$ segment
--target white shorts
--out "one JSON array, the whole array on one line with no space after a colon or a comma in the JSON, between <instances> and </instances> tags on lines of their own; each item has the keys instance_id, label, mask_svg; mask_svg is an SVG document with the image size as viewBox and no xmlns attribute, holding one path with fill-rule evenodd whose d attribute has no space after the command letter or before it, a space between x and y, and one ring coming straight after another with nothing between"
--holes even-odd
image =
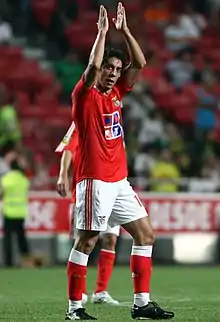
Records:
<instances>
[{"instance_id":1,"label":"white shorts","mask_svg":"<svg viewBox=\"0 0 220 322\"><path fill-rule=\"evenodd\" d=\"M73 227L71 227L71 230L73 233L72 237L76 238L75 237L77 234L76 224L75 215L75 205L73 202L70 207L70 225L73 225ZM102 238L103 235L108 234L112 234L117 236L117 238L120 234L120 226L110 227L108 224L106 231L104 231L100 232L100 237ZM73 217L73 221L72 219Z\"/></svg>"},{"instance_id":2,"label":"white shorts","mask_svg":"<svg viewBox=\"0 0 220 322\"><path fill-rule=\"evenodd\" d=\"M106 234L112 234L118 236L120 235L120 226L116 225L118 226L111 227L108 225L106 230L104 231L100 231L100 237L101 237Z\"/></svg>"},{"instance_id":3,"label":"white shorts","mask_svg":"<svg viewBox=\"0 0 220 322\"><path fill-rule=\"evenodd\" d=\"M117 182L104 182L100 180L90 179L85 179L78 183L76 187L76 209L75 213L76 219L76 228L83 230L91 230L103 232L107 230L108 224L111 228L119 225L123 225L147 216L147 213L143 205L126 178Z\"/></svg>"}]
</instances>

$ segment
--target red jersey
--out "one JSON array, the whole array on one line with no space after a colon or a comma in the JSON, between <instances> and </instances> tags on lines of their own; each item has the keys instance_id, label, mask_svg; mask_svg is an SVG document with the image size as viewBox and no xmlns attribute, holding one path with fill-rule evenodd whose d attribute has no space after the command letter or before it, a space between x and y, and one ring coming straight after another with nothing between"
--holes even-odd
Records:
<instances>
[{"instance_id":1,"label":"red jersey","mask_svg":"<svg viewBox=\"0 0 220 322\"><path fill-rule=\"evenodd\" d=\"M130 90L121 84L113 87L112 91L108 96L99 92L95 85L89 89L85 89L83 76L74 89L72 96L73 109L72 114L77 129L79 142L78 149L78 161L77 182L89 178L101 180L107 182L115 182L124 179L127 175L127 164L126 155L124 147L121 110L122 106L121 98Z\"/></svg>"}]
</instances>

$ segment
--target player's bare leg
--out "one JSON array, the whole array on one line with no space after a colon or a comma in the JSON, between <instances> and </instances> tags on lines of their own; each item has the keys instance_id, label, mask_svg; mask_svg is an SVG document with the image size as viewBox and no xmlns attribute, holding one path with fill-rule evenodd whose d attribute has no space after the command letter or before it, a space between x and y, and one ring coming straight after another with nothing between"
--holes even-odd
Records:
<instances>
[{"instance_id":1,"label":"player's bare leg","mask_svg":"<svg viewBox=\"0 0 220 322\"><path fill-rule=\"evenodd\" d=\"M102 236L102 242L98 260L98 274L95 291L94 292L91 299L92 303L97 304L99 304L118 305L119 303L117 300L113 299L107 291L108 286L112 273L114 265L115 259L115 251L117 240L117 235L116 235L112 233L104 233Z\"/></svg>"},{"instance_id":2,"label":"player's bare leg","mask_svg":"<svg viewBox=\"0 0 220 322\"><path fill-rule=\"evenodd\" d=\"M132 309L131 314L133 319L144 318L157 319L170 319L174 317L174 313L163 309L155 302L150 301L150 283L152 268L152 263L151 258L154 241L155 239L153 230L148 217L144 217L124 225L123 226L129 234L133 237L134 243L133 243L130 261L130 266L132 274L134 287L134 305Z\"/></svg>"},{"instance_id":3,"label":"player's bare leg","mask_svg":"<svg viewBox=\"0 0 220 322\"><path fill-rule=\"evenodd\" d=\"M95 231L87 231L79 230L74 246L71 250L67 267L68 285L69 307L66 316L66 320L95 320L97 319L86 313L83 307L82 302L82 296L85 284L87 269L88 258L92 251L98 239L99 232Z\"/></svg>"}]
</instances>

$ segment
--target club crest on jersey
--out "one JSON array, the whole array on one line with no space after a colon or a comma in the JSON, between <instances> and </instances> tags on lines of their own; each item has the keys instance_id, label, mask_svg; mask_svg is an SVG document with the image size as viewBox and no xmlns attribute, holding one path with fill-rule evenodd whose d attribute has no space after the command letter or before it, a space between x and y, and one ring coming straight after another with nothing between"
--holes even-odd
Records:
<instances>
[{"instance_id":1,"label":"club crest on jersey","mask_svg":"<svg viewBox=\"0 0 220 322\"><path fill-rule=\"evenodd\" d=\"M115 139L122 136L122 128L120 122L120 115L118 111L111 114L103 114L104 121L104 125L105 135L106 140L110 140Z\"/></svg>"},{"instance_id":2,"label":"club crest on jersey","mask_svg":"<svg viewBox=\"0 0 220 322\"><path fill-rule=\"evenodd\" d=\"M121 107L122 109L122 102L116 98L118 97L116 96L112 98L112 100L115 106L117 107Z\"/></svg>"}]
</instances>

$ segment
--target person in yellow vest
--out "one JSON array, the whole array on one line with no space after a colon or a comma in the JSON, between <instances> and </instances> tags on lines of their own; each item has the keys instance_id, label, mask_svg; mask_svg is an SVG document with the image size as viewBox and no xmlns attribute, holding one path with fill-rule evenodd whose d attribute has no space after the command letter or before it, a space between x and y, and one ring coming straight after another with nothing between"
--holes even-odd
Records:
<instances>
[{"instance_id":1,"label":"person in yellow vest","mask_svg":"<svg viewBox=\"0 0 220 322\"><path fill-rule=\"evenodd\" d=\"M179 179L181 175L179 170L176 164L173 162L171 153L169 149L168 148L164 148L161 152L160 158L151 169L151 178L153 182L151 186L151 191L160 192L170 193L178 191L178 185Z\"/></svg>"},{"instance_id":2,"label":"person in yellow vest","mask_svg":"<svg viewBox=\"0 0 220 322\"><path fill-rule=\"evenodd\" d=\"M4 236L3 245L4 249L5 265L8 266L13 266L13 258L12 254L13 242L12 244L13 235L16 235L19 249L22 257L22 266L29 266L30 261L29 258L29 251L28 242L26 237L24 223L25 225L25 219L28 213L28 200L29 190L30 184L28 179L18 164L17 160L13 160L11 164L11 169L0 178L0 184L2 204L2 208Z\"/></svg>"},{"instance_id":3,"label":"person in yellow vest","mask_svg":"<svg viewBox=\"0 0 220 322\"><path fill-rule=\"evenodd\" d=\"M7 141L11 141L12 142L18 147L21 143L21 131L19 122L16 110L16 103L14 99L13 98L6 104L1 104L1 99L0 102L0 147L4 146L4 145Z\"/></svg>"}]
</instances>

